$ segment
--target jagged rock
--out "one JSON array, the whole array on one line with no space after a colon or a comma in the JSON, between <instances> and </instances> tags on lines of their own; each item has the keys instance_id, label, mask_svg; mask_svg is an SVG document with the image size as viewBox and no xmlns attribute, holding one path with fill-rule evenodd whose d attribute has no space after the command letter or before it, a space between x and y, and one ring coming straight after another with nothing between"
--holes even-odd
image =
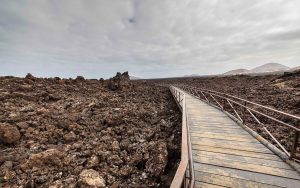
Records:
<instances>
[{"instance_id":1,"label":"jagged rock","mask_svg":"<svg viewBox=\"0 0 300 188\"><path fill-rule=\"evenodd\" d=\"M49 112L48 110L42 107L43 108L38 108L36 111L38 115L43 114L45 114Z\"/></svg>"},{"instance_id":2,"label":"jagged rock","mask_svg":"<svg viewBox=\"0 0 300 188\"><path fill-rule=\"evenodd\" d=\"M35 78L31 73L27 73L26 77L25 78L25 79L34 80Z\"/></svg>"},{"instance_id":3,"label":"jagged rock","mask_svg":"<svg viewBox=\"0 0 300 188\"><path fill-rule=\"evenodd\" d=\"M13 166L13 165L12 161L6 161L1 165L0 169L6 169L11 170Z\"/></svg>"},{"instance_id":4,"label":"jagged rock","mask_svg":"<svg viewBox=\"0 0 300 188\"><path fill-rule=\"evenodd\" d=\"M32 106L27 106L22 108L21 107L20 112L33 112L34 111L34 107Z\"/></svg>"},{"instance_id":5,"label":"jagged rock","mask_svg":"<svg viewBox=\"0 0 300 188\"><path fill-rule=\"evenodd\" d=\"M115 77L112 78L108 80L108 84L107 87L112 90L114 91L117 90L124 90L128 89L132 86L128 72L124 72L122 75L120 72L118 72Z\"/></svg>"},{"instance_id":6,"label":"jagged rock","mask_svg":"<svg viewBox=\"0 0 300 188\"><path fill-rule=\"evenodd\" d=\"M76 138L76 134L72 131L68 133L69 134L64 135L64 140L70 142L70 141L74 141Z\"/></svg>"},{"instance_id":7,"label":"jagged rock","mask_svg":"<svg viewBox=\"0 0 300 188\"><path fill-rule=\"evenodd\" d=\"M62 154L59 150L55 149L49 149L47 150L36 154L32 154L29 158L29 159L25 165L25 168L40 167L44 165L48 165L61 166L61 160Z\"/></svg>"},{"instance_id":8,"label":"jagged rock","mask_svg":"<svg viewBox=\"0 0 300 188\"><path fill-rule=\"evenodd\" d=\"M12 180L16 175L16 172L9 170L5 170L4 173L3 179L6 181Z\"/></svg>"},{"instance_id":9,"label":"jagged rock","mask_svg":"<svg viewBox=\"0 0 300 188\"><path fill-rule=\"evenodd\" d=\"M130 143L129 139L123 139L120 144L121 148L127 150L125 149L129 149L128 148L130 144Z\"/></svg>"},{"instance_id":10,"label":"jagged rock","mask_svg":"<svg viewBox=\"0 0 300 188\"><path fill-rule=\"evenodd\" d=\"M146 162L146 170L152 174L154 176L159 176L163 173L165 168L167 164L168 156L167 145L165 142L159 141L153 149L152 155L150 159Z\"/></svg>"},{"instance_id":11,"label":"jagged rock","mask_svg":"<svg viewBox=\"0 0 300 188\"><path fill-rule=\"evenodd\" d=\"M119 171L122 176L129 176L132 171L132 167L131 167L127 165L125 166L124 166L119 170L121 171Z\"/></svg>"},{"instance_id":12,"label":"jagged rock","mask_svg":"<svg viewBox=\"0 0 300 188\"><path fill-rule=\"evenodd\" d=\"M60 180L58 180L50 184L49 188L63 188L64 187L62 181Z\"/></svg>"},{"instance_id":13,"label":"jagged rock","mask_svg":"<svg viewBox=\"0 0 300 188\"><path fill-rule=\"evenodd\" d=\"M86 79L82 76L77 76L75 80L78 81L84 81Z\"/></svg>"},{"instance_id":14,"label":"jagged rock","mask_svg":"<svg viewBox=\"0 0 300 188\"><path fill-rule=\"evenodd\" d=\"M24 122L21 122L17 123L17 126L21 129L27 129L29 127L28 123Z\"/></svg>"},{"instance_id":15,"label":"jagged rock","mask_svg":"<svg viewBox=\"0 0 300 188\"><path fill-rule=\"evenodd\" d=\"M115 165L119 165L123 163L122 159L117 155L112 155L108 157L109 164L110 163Z\"/></svg>"},{"instance_id":16,"label":"jagged rock","mask_svg":"<svg viewBox=\"0 0 300 188\"><path fill-rule=\"evenodd\" d=\"M117 141L113 141L112 145L112 149L116 151L119 151L120 149L119 142Z\"/></svg>"},{"instance_id":17,"label":"jagged rock","mask_svg":"<svg viewBox=\"0 0 300 188\"><path fill-rule=\"evenodd\" d=\"M94 155L88 160L87 165L87 167L90 168L97 166L99 164L99 160L97 156L95 155Z\"/></svg>"},{"instance_id":18,"label":"jagged rock","mask_svg":"<svg viewBox=\"0 0 300 188\"><path fill-rule=\"evenodd\" d=\"M105 179L101 176L100 175L97 171L90 169L86 170L84 170L80 173L79 177L80 187L84 188L85 187L97 188L101 188L106 186Z\"/></svg>"},{"instance_id":19,"label":"jagged rock","mask_svg":"<svg viewBox=\"0 0 300 188\"><path fill-rule=\"evenodd\" d=\"M17 127L9 124L5 124L1 123L0 126L0 141L2 141L4 143L11 144L16 142L20 139L21 135Z\"/></svg>"}]
</instances>

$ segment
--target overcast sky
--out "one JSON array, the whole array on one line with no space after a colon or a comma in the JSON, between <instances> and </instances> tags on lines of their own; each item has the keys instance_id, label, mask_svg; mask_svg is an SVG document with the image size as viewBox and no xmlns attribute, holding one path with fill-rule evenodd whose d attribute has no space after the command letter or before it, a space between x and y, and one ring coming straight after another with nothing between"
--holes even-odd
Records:
<instances>
[{"instance_id":1,"label":"overcast sky","mask_svg":"<svg viewBox=\"0 0 300 188\"><path fill-rule=\"evenodd\" d=\"M117 71L128 71L132 75L144 78L178 76L189 74L215 74L238 68L250 68L270 62L277 62L291 67L300 66L300 0L295 0L0 0L0 75L7 75L24 76L28 71L37 76L49 77L53 76L70 77L82 75L88 78L112 77Z\"/></svg>"}]
</instances>

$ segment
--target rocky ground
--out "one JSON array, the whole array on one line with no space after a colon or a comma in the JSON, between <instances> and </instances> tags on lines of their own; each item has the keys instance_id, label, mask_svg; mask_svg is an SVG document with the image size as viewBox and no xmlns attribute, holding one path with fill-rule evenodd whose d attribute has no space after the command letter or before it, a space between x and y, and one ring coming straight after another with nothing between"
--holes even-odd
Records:
<instances>
[{"instance_id":1,"label":"rocky ground","mask_svg":"<svg viewBox=\"0 0 300 188\"><path fill-rule=\"evenodd\" d=\"M283 75L248 76L243 75L220 77L184 78L156 80L152 81L167 84L181 84L228 93L264 105L295 115L300 116L300 70L292 73L287 73ZM291 129L285 126L281 126L277 123L273 121L267 121L267 119L257 115L267 128L280 142L283 145L290 151L293 143L294 133ZM263 128L263 126L257 124L250 114L244 112L244 109L238 109L247 125L274 144L276 144ZM267 114L300 128L300 122L274 113L269 113L261 109L260 110L267 113ZM298 149L298 157L300 157L300 146ZM230 107L226 109L230 111Z\"/></svg>"},{"instance_id":2,"label":"rocky ground","mask_svg":"<svg viewBox=\"0 0 300 188\"><path fill-rule=\"evenodd\" d=\"M116 77L109 80L87 80L82 77L74 79L46 78L46 79L36 78L29 74L26 78L0 77L0 181L3 187L50 187L54 188L67 187L165 187L171 181L180 157L181 115L167 88L154 85L148 82L131 82L127 73L122 74L118 73Z\"/></svg>"}]
</instances>

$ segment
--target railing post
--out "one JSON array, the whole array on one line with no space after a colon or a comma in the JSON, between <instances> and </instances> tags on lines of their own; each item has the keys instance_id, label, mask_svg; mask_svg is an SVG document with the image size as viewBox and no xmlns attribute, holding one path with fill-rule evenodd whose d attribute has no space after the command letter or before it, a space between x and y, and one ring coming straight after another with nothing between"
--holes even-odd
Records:
<instances>
[{"instance_id":1,"label":"railing post","mask_svg":"<svg viewBox=\"0 0 300 188\"><path fill-rule=\"evenodd\" d=\"M181 102L181 93L179 93L179 105Z\"/></svg>"},{"instance_id":2,"label":"railing post","mask_svg":"<svg viewBox=\"0 0 300 188\"><path fill-rule=\"evenodd\" d=\"M291 153L290 158L291 159L295 157L296 156L296 152L298 144L299 138L299 133L300 132L296 131L295 132L294 140Z\"/></svg>"}]
</instances>

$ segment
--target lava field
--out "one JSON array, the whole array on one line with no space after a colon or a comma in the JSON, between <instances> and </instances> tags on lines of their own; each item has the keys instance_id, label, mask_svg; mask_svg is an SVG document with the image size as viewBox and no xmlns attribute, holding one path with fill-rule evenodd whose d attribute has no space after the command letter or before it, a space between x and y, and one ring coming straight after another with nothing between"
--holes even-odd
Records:
<instances>
[{"instance_id":1,"label":"lava field","mask_svg":"<svg viewBox=\"0 0 300 188\"><path fill-rule=\"evenodd\" d=\"M108 80L88 80L80 76L75 79L45 78L37 78L29 74L25 78L7 77L0 77L0 180L2 187L50 187L55 188L68 187L165 187L169 185L173 177L180 159L181 119L181 114L168 89L145 81L139 82L131 82L127 73L119 74Z\"/></svg>"},{"instance_id":2,"label":"lava field","mask_svg":"<svg viewBox=\"0 0 300 188\"><path fill-rule=\"evenodd\" d=\"M300 71L283 75L247 76L243 75L220 77L205 77L164 79L129 81L129 74L125 72L107 80L86 79L80 76L75 79L47 78L37 78L29 74L25 78L7 77L0 77L0 180L2 187L50 187L54 188L71 187L169 187L180 159L181 123L181 114L171 94L166 86L172 84L181 84L228 93L270 107L299 116L300 112ZM271 133L289 150L292 144L293 134L290 129L268 121L258 116ZM270 141L275 144L271 137L248 115L243 114L242 117L248 126ZM299 122L288 119L282 119L286 122L299 127ZM282 118L275 114L269 114L277 118Z\"/></svg>"}]
</instances>

